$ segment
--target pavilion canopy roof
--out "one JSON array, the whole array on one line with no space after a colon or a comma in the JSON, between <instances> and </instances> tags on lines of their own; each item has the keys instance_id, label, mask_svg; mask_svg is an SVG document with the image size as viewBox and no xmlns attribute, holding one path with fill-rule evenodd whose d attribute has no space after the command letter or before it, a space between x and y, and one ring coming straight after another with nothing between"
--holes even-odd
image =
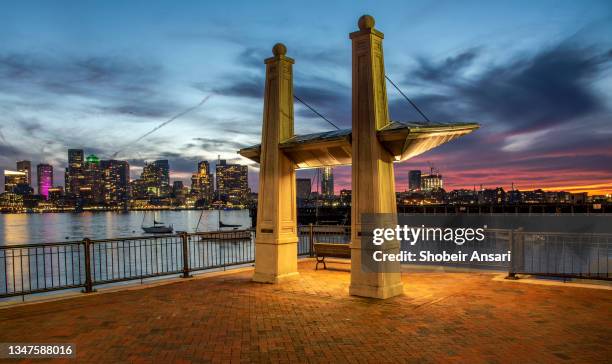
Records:
<instances>
[{"instance_id":1,"label":"pavilion canopy roof","mask_svg":"<svg viewBox=\"0 0 612 364\"><path fill-rule=\"evenodd\" d=\"M377 132L379 141L394 156L396 161L404 161L473 131L479 128L479 123L447 123L391 122ZM350 165L352 160L351 129L340 130L295 136L282 142L280 148L300 169L307 168L315 168L329 166ZM260 162L261 145L255 145L240 150L239 154L256 162Z\"/></svg>"}]
</instances>

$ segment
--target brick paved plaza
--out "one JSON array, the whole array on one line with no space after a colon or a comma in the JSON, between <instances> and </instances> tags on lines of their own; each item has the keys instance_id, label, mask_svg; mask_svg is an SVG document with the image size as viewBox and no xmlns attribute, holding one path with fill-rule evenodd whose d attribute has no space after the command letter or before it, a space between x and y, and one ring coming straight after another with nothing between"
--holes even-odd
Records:
<instances>
[{"instance_id":1,"label":"brick paved plaza","mask_svg":"<svg viewBox=\"0 0 612 364\"><path fill-rule=\"evenodd\" d=\"M383 301L348 296L349 274L345 271L315 271L313 261L300 262L300 279L294 282L277 285L251 283L252 270L188 280L141 289L127 290L0 309L0 342L25 342L76 343L78 358L80 362L285 362L451 362L486 363L519 362L609 362L612 357L612 290L540 285L494 280L500 273L404 273L405 295Z\"/></svg>"}]
</instances>

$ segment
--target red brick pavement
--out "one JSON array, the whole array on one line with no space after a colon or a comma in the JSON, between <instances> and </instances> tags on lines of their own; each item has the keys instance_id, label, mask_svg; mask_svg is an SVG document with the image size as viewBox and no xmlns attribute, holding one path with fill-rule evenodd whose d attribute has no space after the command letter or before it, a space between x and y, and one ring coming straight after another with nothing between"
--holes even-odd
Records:
<instances>
[{"instance_id":1,"label":"red brick pavement","mask_svg":"<svg viewBox=\"0 0 612 364\"><path fill-rule=\"evenodd\" d=\"M178 282L161 286L86 296L71 299L0 309L0 342L22 342L77 343L77 361L106 363L127 362L141 363L238 362L418 362L495 363L610 362L612 355L612 291L570 287L532 285L506 281L494 281L492 273L404 273L405 295L383 301L348 296L349 273L342 271L314 271L312 262L301 262L299 280L281 285L256 284L250 281L251 271Z\"/></svg>"}]
</instances>

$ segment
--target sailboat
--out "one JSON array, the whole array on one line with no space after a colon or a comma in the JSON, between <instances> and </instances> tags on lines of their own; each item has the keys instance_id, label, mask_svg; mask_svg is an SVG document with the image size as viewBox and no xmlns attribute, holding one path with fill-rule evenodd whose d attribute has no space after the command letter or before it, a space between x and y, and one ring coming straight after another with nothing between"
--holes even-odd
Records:
<instances>
[{"instance_id":1,"label":"sailboat","mask_svg":"<svg viewBox=\"0 0 612 364\"><path fill-rule=\"evenodd\" d=\"M159 222L155 220L155 215L153 221L153 225L148 227L144 226L144 221L146 216L146 212L143 218L143 222L141 223L141 227L145 233L156 234L165 234L172 233L173 231L173 226L171 225L166 225L162 222Z\"/></svg>"}]
</instances>

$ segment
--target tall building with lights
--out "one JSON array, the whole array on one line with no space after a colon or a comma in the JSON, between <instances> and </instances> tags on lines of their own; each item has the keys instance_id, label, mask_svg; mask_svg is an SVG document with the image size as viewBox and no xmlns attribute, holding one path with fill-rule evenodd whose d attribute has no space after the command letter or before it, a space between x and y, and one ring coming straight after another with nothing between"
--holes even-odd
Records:
<instances>
[{"instance_id":1,"label":"tall building with lights","mask_svg":"<svg viewBox=\"0 0 612 364\"><path fill-rule=\"evenodd\" d=\"M153 162L151 163L145 163L140 179L136 180L131 183L132 187L132 197L138 199L144 199L154 197L164 197L165 173L163 166L160 169L160 164Z\"/></svg>"},{"instance_id":2,"label":"tall building with lights","mask_svg":"<svg viewBox=\"0 0 612 364\"><path fill-rule=\"evenodd\" d=\"M49 189L53 187L53 167L48 164L41 163L37 165L37 193L42 196L47 200L49 196Z\"/></svg>"},{"instance_id":3,"label":"tall building with lights","mask_svg":"<svg viewBox=\"0 0 612 364\"><path fill-rule=\"evenodd\" d=\"M32 186L32 174L31 161L25 160L21 161L17 161L16 166L17 171L26 173L27 177L27 182L26 182L28 186Z\"/></svg>"},{"instance_id":4,"label":"tall building with lights","mask_svg":"<svg viewBox=\"0 0 612 364\"><path fill-rule=\"evenodd\" d=\"M408 174L408 187L409 191L420 191L421 189L421 171L419 170L410 170Z\"/></svg>"},{"instance_id":5,"label":"tall building with lights","mask_svg":"<svg viewBox=\"0 0 612 364\"><path fill-rule=\"evenodd\" d=\"M211 201L214 189L213 186L213 176L210 170L210 164L206 161L200 161L198 164L198 168L197 173L192 175L191 182L191 193L198 199L203 199L207 201Z\"/></svg>"},{"instance_id":6,"label":"tall building with lights","mask_svg":"<svg viewBox=\"0 0 612 364\"><path fill-rule=\"evenodd\" d=\"M155 160L152 164L156 166L159 170L160 175L159 186L160 192L160 196L166 196L170 194L170 175L169 160Z\"/></svg>"},{"instance_id":7,"label":"tall building with lights","mask_svg":"<svg viewBox=\"0 0 612 364\"><path fill-rule=\"evenodd\" d=\"M433 174L429 174L423 175L421 177L421 189L424 191L432 191L440 189L444 188L443 187L443 182L442 175L438 173L431 173Z\"/></svg>"},{"instance_id":8,"label":"tall building with lights","mask_svg":"<svg viewBox=\"0 0 612 364\"><path fill-rule=\"evenodd\" d=\"M229 164L224 160L218 160L216 167L216 182L217 192L220 198L234 204L243 204L247 199L250 192L248 186L248 168L246 165L234 164Z\"/></svg>"},{"instance_id":9,"label":"tall building with lights","mask_svg":"<svg viewBox=\"0 0 612 364\"><path fill-rule=\"evenodd\" d=\"M99 158L95 155L91 154L85 160L83 167L83 177L79 184L77 194L83 201L87 205L100 205L103 201L103 181Z\"/></svg>"},{"instance_id":10,"label":"tall building with lights","mask_svg":"<svg viewBox=\"0 0 612 364\"><path fill-rule=\"evenodd\" d=\"M84 154L82 149L68 149L68 166L65 173L65 190L67 194L79 195L80 191L79 190L82 184L85 177L84 174Z\"/></svg>"},{"instance_id":11,"label":"tall building with lights","mask_svg":"<svg viewBox=\"0 0 612 364\"><path fill-rule=\"evenodd\" d=\"M325 167L321 169L321 192L324 197L329 197L334 196L334 186L333 169L330 167Z\"/></svg>"},{"instance_id":12,"label":"tall building with lights","mask_svg":"<svg viewBox=\"0 0 612 364\"><path fill-rule=\"evenodd\" d=\"M18 171L4 170L4 188L5 192L15 193L16 189L21 185L27 185L27 172Z\"/></svg>"},{"instance_id":13,"label":"tall building with lights","mask_svg":"<svg viewBox=\"0 0 612 364\"><path fill-rule=\"evenodd\" d=\"M297 198L300 199L308 199L310 196L312 188L311 179L307 178L297 178L296 181L296 190Z\"/></svg>"},{"instance_id":14,"label":"tall building with lights","mask_svg":"<svg viewBox=\"0 0 612 364\"><path fill-rule=\"evenodd\" d=\"M100 165L103 185L102 194L104 203L108 206L121 206L127 203L129 196L129 186L130 182L129 165L128 161L110 160L101 160Z\"/></svg>"}]
</instances>

